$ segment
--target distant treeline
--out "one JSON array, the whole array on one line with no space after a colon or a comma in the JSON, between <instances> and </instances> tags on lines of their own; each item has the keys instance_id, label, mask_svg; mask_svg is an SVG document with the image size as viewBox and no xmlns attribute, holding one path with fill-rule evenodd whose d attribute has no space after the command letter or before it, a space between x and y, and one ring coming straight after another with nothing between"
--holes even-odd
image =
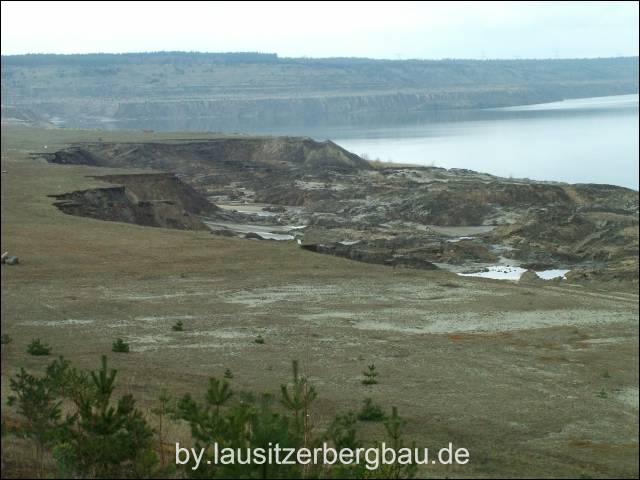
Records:
<instances>
[{"instance_id":1,"label":"distant treeline","mask_svg":"<svg viewBox=\"0 0 640 480\"><path fill-rule=\"evenodd\" d=\"M278 54L251 52L208 53L194 52L143 52L141 53L103 53L81 54L41 54L3 55L1 61L3 66L41 66L45 65L68 66L111 66L115 64L126 65L148 63L168 64L197 62L226 63L271 63L278 60Z\"/></svg>"},{"instance_id":2,"label":"distant treeline","mask_svg":"<svg viewBox=\"0 0 640 480\"><path fill-rule=\"evenodd\" d=\"M40 54L2 55L1 60L2 66L42 66L46 65L69 66L100 66L127 65L147 63L163 64L186 63L220 63L224 64L243 63L276 63L287 64L348 66L353 65L415 65L426 66L430 65L477 66L530 67L534 65L552 65L556 68L561 67L569 68L581 65L596 63L602 66L638 66L638 57L579 58L569 59L444 59L437 60L417 59L376 59L360 57L336 57L320 58L298 57L280 57L275 53L247 52L196 52L162 51L156 52L122 53L60 54Z\"/></svg>"}]
</instances>

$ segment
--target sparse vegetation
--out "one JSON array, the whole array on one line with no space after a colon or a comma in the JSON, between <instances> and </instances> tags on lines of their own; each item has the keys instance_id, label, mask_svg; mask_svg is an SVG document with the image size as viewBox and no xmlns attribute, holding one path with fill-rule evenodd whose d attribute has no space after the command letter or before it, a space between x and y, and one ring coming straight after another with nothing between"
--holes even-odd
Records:
<instances>
[{"instance_id":1,"label":"sparse vegetation","mask_svg":"<svg viewBox=\"0 0 640 480\"><path fill-rule=\"evenodd\" d=\"M276 404L274 395L267 393L258 395L248 392L233 392L226 381L210 379L202 402L195 401L188 393L175 402L165 392L160 396L159 406L151 412L158 418L157 443L154 443L154 432L130 395L113 399L118 371L108 368L107 359L103 356L100 370L86 372L77 369L67 360L60 358L51 363L43 376L37 377L22 370L9 382L14 395L9 397L8 406L15 409L25 422L7 433L27 437L36 444L41 476L49 476L43 459L47 453L54 459L58 475L67 478L139 478L162 477L176 468L164 457L163 443L170 421L184 421L189 424L195 448L204 448L208 454L214 441L226 446L266 447L270 444L297 448L316 445L325 438L337 448L353 448L366 445L358 436L355 417L352 413L335 416L326 432L315 433L310 422L312 406L317 396L316 390L299 371L298 362L293 362L291 383L280 387L280 402ZM180 474L193 478L317 478L320 474L324 478L360 478L374 474L360 465L342 466L262 465L256 464L210 465L202 461L196 470L192 462L183 466ZM385 428L389 444L402 445L402 423L395 408ZM412 478L416 469L406 464L388 477L387 467L382 465L376 473L386 478ZM369 442L369 446L379 446L374 442ZM63 417L62 411L70 413Z\"/></svg>"},{"instance_id":2,"label":"sparse vegetation","mask_svg":"<svg viewBox=\"0 0 640 480\"><path fill-rule=\"evenodd\" d=\"M49 355L52 349L47 343L43 343L39 338L35 339L28 345L27 350L28 353L35 356L45 356Z\"/></svg>"},{"instance_id":3,"label":"sparse vegetation","mask_svg":"<svg viewBox=\"0 0 640 480\"><path fill-rule=\"evenodd\" d=\"M112 344L112 351L118 353L127 353L130 351L130 347L128 343L124 342L122 338L117 338Z\"/></svg>"}]
</instances>

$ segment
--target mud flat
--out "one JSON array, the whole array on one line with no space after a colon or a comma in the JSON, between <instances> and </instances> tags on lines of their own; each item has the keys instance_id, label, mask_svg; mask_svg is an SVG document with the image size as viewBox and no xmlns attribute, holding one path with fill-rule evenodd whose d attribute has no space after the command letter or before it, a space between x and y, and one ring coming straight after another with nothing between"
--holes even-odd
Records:
<instances>
[{"instance_id":1,"label":"mud flat","mask_svg":"<svg viewBox=\"0 0 640 480\"><path fill-rule=\"evenodd\" d=\"M487 266L483 271L468 273L458 273L458 275L501 280L511 280L515 281L520 280L523 274L528 271L532 271L517 266L501 265ZM552 269L536 271L534 272L540 280L566 279L566 274L570 271L565 269Z\"/></svg>"},{"instance_id":2,"label":"mud flat","mask_svg":"<svg viewBox=\"0 0 640 480\"><path fill-rule=\"evenodd\" d=\"M257 236L265 240L294 240L296 231L299 227L294 226L254 225L235 222L216 222L207 220L203 222L214 232L227 232L240 235L254 234L253 237ZM251 235L247 238L253 238Z\"/></svg>"}]
</instances>

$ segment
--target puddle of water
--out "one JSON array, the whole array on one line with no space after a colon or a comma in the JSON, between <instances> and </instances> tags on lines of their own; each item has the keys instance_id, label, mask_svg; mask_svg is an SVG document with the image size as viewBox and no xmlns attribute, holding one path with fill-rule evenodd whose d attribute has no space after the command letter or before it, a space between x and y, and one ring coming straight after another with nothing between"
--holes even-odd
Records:
<instances>
[{"instance_id":1,"label":"puddle of water","mask_svg":"<svg viewBox=\"0 0 640 480\"><path fill-rule=\"evenodd\" d=\"M428 228L442 235L455 237L470 236L481 235L490 232L497 227L493 226L446 226L428 225Z\"/></svg>"},{"instance_id":2,"label":"puddle of water","mask_svg":"<svg viewBox=\"0 0 640 480\"><path fill-rule=\"evenodd\" d=\"M268 240L273 240L282 241L293 240L296 238L292 235L286 234L279 234L267 232L251 232L256 234L262 238Z\"/></svg>"},{"instance_id":3,"label":"puddle of water","mask_svg":"<svg viewBox=\"0 0 640 480\"><path fill-rule=\"evenodd\" d=\"M230 230L236 233L241 234L253 233L259 235L262 239L283 241L296 239L295 237L288 233L292 230L303 228L305 226L288 226L266 225L239 224L228 222L204 222L213 231L221 229Z\"/></svg>"},{"instance_id":4,"label":"puddle of water","mask_svg":"<svg viewBox=\"0 0 640 480\"><path fill-rule=\"evenodd\" d=\"M511 280L516 281L520 279L521 275L527 271L526 269L514 266L495 265L487 267L487 271L470 273L458 273L458 275L503 280ZM564 269L549 269L551 270L536 271L537 274L541 279L548 280L559 278L565 279L565 275L570 270Z\"/></svg>"},{"instance_id":5,"label":"puddle of water","mask_svg":"<svg viewBox=\"0 0 640 480\"><path fill-rule=\"evenodd\" d=\"M567 269L552 269L546 270L536 272L541 279L548 280L558 278L566 279L565 275L570 271Z\"/></svg>"},{"instance_id":6,"label":"puddle of water","mask_svg":"<svg viewBox=\"0 0 640 480\"><path fill-rule=\"evenodd\" d=\"M463 240L471 240L475 238L476 237L470 236L462 236L457 238L446 240L451 243L455 243L459 242Z\"/></svg>"},{"instance_id":7,"label":"puddle of water","mask_svg":"<svg viewBox=\"0 0 640 480\"><path fill-rule=\"evenodd\" d=\"M256 215L260 217L273 217L277 215L276 213L265 211L244 210L236 210L240 213L248 214L252 214Z\"/></svg>"}]
</instances>

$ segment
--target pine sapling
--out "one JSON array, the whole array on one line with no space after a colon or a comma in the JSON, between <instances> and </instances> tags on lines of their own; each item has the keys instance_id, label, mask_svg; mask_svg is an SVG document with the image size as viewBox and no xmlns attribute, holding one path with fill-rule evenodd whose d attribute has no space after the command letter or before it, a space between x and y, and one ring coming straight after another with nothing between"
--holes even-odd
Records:
<instances>
[{"instance_id":1,"label":"pine sapling","mask_svg":"<svg viewBox=\"0 0 640 480\"><path fill-rule=\"evenodd\" d=\"M358 414L357 418L361 421L378 422L384 420L386 416L383 410L379 406L374 404L371 398L366 398L363 402L363 406Z\"/></svg>"},{"instance_id":2,"label":"pine sapling","mask_svg":"<svg viewBox=\"0 0 640 480\"><path fill-rule=\"evenodd\" d=\"M182 321L180 320L179 320L172 326L172 330L177 332L181 332L184 331L184 325Z\"/></svg>"},{"instance_id":3,"label":"pine sapling","mask_svg":"<svg viewBox=\"0 0 640 480\"><path fill-rule=\"evenodd\" d=\"M28 345L27 350L28 353L35 356L44 356L49 355L51 351L51 347L47 344L42 342L39 338L35 339Z\"/></svg>"},{"instance_id":4,"label":"pine sapling","mask_svg":"<svg viewBox=\"0 0 640 480\"><path fill-rule=\"evenodd\" d=\"M310 430L310 425L309 420L311 403L317 398L317 393L314 386L309 385L306 377L299 375L299 370L298 363L295 359L292 363L293 381L290 392L288 385L281 385L281 403L288 409L294 413L294 427L299 439L306 445L309 438Z\"/></svg>"},{"instance_id":5,"label":"pine sapling","mask_svg":"<svg viewBox=\"0 0 640 480\"><path fill-rule=\"evenodd\" d=\"M362 380L362 384L367 385L373 385L378 383L377 379L376 378L378 374L378 373L374 364L370 364L372 365L368 365L367 370L364 371L363 374L365 378Z\"/></svg>"},{"instance_id":6,"label":"pine sapling","mask_svg":"<svg viewBox=\"0 0 640 480\"><path fill-rule=\"evenodd\" d=\"M125 342L120 338L117 338L112 344L112 351L118 353L128 353L130 350L129 344Z\"/></svg>"}]
</instances>

